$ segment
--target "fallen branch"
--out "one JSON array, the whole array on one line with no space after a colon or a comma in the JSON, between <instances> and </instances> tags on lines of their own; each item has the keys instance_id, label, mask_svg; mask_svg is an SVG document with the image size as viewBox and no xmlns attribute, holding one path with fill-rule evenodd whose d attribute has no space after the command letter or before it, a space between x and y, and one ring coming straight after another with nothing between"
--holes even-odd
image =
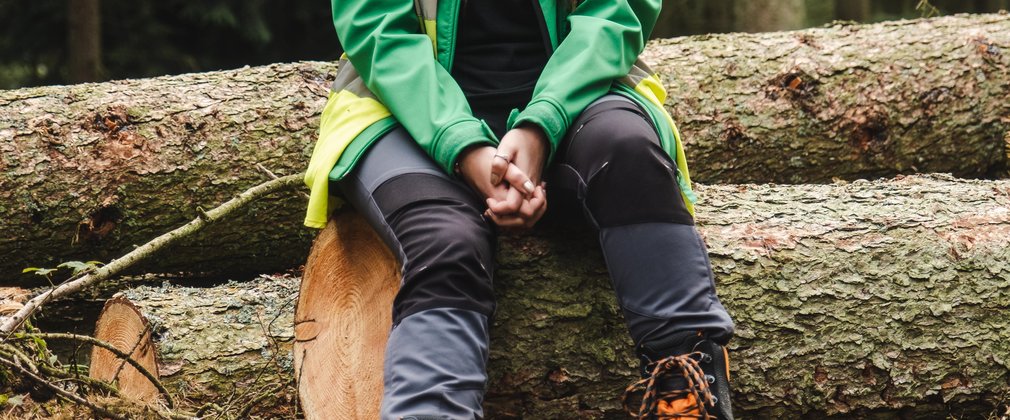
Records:
<instances>
[{"instance_id":1,"label":"fallen branch","mask_svg":"<svg viewBox=\"0 0 1010 420\"><path fill-rule=\"evenodd\" d=\"M4 335L3 341L7 340L12 332L21 326L23 322L49 300L66 296L103 281L117 274L158 251L200 230L209 224L222 218L260 197L294 185L300 185L303 178L303 174L295 174L271 180L249 189L214 209L205 212L185 225L158 237L102 267L79 278L66 282L31 299L0 327L0 334Z\"/></svg>"},{"instance_id":2,"label":"fallen branch","mask_svg":"<svg viewBox=\"0 0 1010 420\"><path fill-rule=\"evenodd\" d=\"M116 413L115 413L104 407L102 407L84 398L74 394L55 385L43 378L36 375L30 371L21 367L16 363L0 357L0 363L6 366L22 376L30 379L38 384L51 390L61 397L69 401L89 407L96 413L108 418L125 420L128 418Z\"/></svg>"},{"instance_id":3,"label":"fallen branch","mask_svg":"<svg viewBox=\"0 0 1010 420\"><path fill-rule=\"evenodd\" d=\"M62 339L73 340L86 343L106 349L136 369L151 382L165 398L167 408L174 408L174 402L168 391L164 387L155 375L134 359L129 354L118 349L109 343L89 336L69 333L29 333L22 337L28 338L35 337L45 339Z\"/></svg>"}]
</instances>

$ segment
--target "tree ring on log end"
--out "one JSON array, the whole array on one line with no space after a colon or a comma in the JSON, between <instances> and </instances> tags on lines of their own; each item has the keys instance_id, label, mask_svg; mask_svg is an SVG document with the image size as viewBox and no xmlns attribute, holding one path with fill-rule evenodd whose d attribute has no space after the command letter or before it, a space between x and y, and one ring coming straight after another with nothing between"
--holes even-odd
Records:
<instances>
[{"instance_id":1,"label":"tree ring on log end","mask_svg":"<svg viewBox=\"0 0 1010 420\"><path fill-rule=\"evenodd\" d=\"M151 373L157 375L156 349L152 340L152 331L149 323L136 306L124 296L115 296L106 302L96 324L95 338L106 342L130 356ZM149 403L157 401L160 395L158 390L151 381L131 365L108 350L93 345L89 373L92 378L115 383L122 395L139 401Z\"/></svg>"},{"instance_id":2,"label":"tree ring on log end","mask_svg":"<svg viewBox=\"0 0 1010 420\"><path fill-rule=\"evenodd\" d=\"M294 362L300 400L307 419L332 417L369 419L377 418L383 387L381 374L386 343L392 323L392 303L399 286L399 268L393 255L362 217L355 212L346 211L336 214L315 239L306 264L295 312Z\"/></svg>"}]
</instances>

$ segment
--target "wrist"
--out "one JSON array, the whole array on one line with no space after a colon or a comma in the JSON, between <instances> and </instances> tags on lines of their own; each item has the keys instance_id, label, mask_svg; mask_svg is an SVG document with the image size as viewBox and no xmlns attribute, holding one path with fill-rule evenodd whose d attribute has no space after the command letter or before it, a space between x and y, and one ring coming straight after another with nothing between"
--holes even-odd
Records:
<instances>
[{"instance_id":1,"label":"wrist","mask_svg":"<svg viewBox=\"0 0 1010 420\"><path fill-rule=\"evenodd\" d=\"M545 131L541 126L535 123L527 121L523 121L516 128L523 130L530 134L533 137L539 140L538 145L542 146L544 150L549 150L549 141Z\"/></svg>"}]
</instances>

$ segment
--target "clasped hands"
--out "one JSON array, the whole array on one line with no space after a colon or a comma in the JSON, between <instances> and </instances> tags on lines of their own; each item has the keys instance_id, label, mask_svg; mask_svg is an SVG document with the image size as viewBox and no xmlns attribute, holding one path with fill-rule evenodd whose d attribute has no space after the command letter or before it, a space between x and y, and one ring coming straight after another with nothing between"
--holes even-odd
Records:
<instances>
[{"instance_id":1,"label":"clasped hands","mask_svg":"<svg viewBox=\"0 0 1010 420\"><path fill-rule=\"evenodd\" d=\"M489 146L479 146L467 149L462 153L459 159L461 175L466 182L485 197L488 208L485 213L485 217L489 218L499 226L506 228L530 228L542 217L547 207L545 184L540 181L547 153L547 142L543 133L538 127L530 126L515 127L503 136L497 148Z\"/></svg>"}]
</instances>

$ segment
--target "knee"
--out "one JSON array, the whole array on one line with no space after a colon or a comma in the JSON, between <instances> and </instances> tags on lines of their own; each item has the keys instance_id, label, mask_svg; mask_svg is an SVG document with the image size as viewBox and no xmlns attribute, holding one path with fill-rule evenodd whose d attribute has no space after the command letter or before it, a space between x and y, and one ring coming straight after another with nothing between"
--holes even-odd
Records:
<instances>
[{"instance_id":1,"label":"knee","mask_svg":"<svg viewBox=\"0 0 1010 420\"><path fill-rule=\"evenodd\" d=\"M492 277L495 238L492 230L475 210L464 205L444 202L436 202L416 206L398 215L394 223L405 257L403 269L403 283L394 303L394 321L423 310L437 308L455 308L471 310L490 316L494 308Z\"/></svg>"},{"instance_id":2,"label":"knee","mask_svg":"<svg viewBox=\"0 0 1010 420\"><path fill-rule=\"evenodd\" d=\"M615 109L595 115L580 129L574 145L578 148L579 157L573 159L577 165L588 167L585 169L602 169L606 167L608 172L619 171L637 171L642 169L643 165L672 170L672 162L660 145L659 137L652 125L640 115L623 109Z\"/></svg>"},{"instance_id":3,"label":"knee","mask_svg":"<svg viewBox=\"0 0 1010 420\"><path fill-rule=\"evenodd\" d=\"M660 145L658 135L653 127L641 116L628 111L615 111L598 115L582 127L584 137L579 139L583 162L590 161L594 163L587 165L583 164L581 173L587 185L585 204L599 226L604 227L647 222L669 222L692 224L692 219L680 197L675 163Z\"/></svg>"}]
</instances>

